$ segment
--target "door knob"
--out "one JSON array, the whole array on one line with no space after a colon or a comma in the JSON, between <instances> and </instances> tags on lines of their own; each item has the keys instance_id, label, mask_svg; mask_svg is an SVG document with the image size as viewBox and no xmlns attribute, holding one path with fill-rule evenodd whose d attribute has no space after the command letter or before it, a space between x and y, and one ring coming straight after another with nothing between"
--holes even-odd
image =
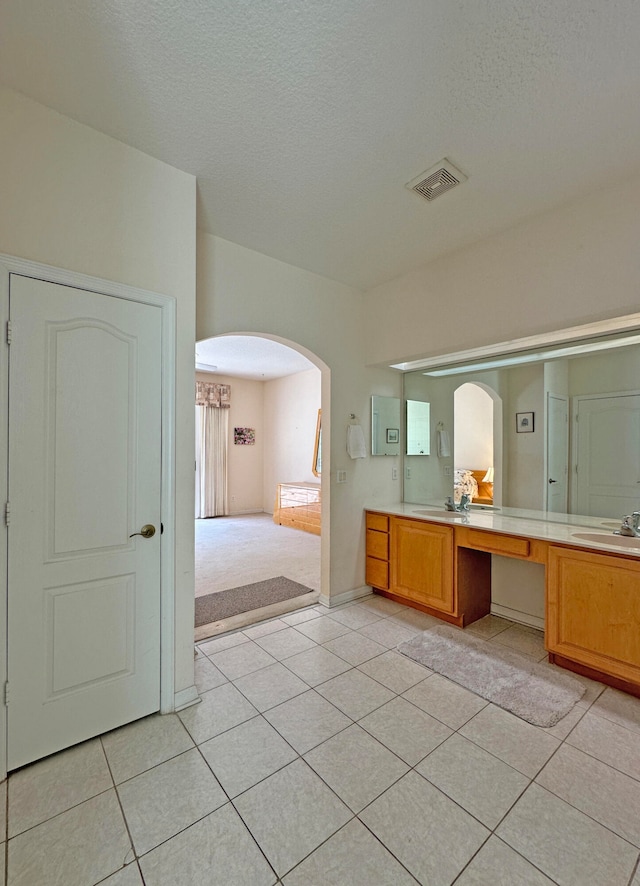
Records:
<instances>
[{"instance_id":1,"label":"door knob","mask_svg":"<svg viewBox=\"0 0 640 886\"><path fill-rule=\"evenodd\" d=\"M139 535L146 539L150 538L154 536L156 531L155 527L151 524L145 524L139 532L134 533L129 536L130 538Z\"/></svg>"},{"instance_id":2,"label":"door knob","mask_svg":"<svg viewBox=\"0 0 640 886\"><path fill-rule=\"evenodd\" d=\"M550 478L548 481L549 484L553 484L558 482L559 481Z\"/></svg>"}]
</instances>

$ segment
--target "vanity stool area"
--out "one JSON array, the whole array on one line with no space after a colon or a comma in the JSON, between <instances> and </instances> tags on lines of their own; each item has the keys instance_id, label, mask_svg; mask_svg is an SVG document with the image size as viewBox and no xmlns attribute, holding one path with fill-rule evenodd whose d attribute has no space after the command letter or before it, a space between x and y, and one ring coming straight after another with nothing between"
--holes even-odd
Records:
<instances>
[{"instance_id":1,"label":"vanity stool area","mask_svg":"<svg viewBox=\"0 0 640 886\"><path fill-rule=\"evenodd\" d=\"M574 525L475 512L465 514L416 508L414 504L366 511L366 581L376 592L463 628L491 612L491 554L542 564L545 569L545 645L551 662L640 697L640 540L613 535L604 531L582 532Z\"/></svg>"}]
</instances>

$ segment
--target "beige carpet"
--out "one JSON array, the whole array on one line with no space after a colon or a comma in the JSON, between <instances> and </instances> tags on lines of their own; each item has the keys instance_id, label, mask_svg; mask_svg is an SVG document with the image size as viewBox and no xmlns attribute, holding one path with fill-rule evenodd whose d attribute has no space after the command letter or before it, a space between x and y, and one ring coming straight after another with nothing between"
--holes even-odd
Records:
<instances>
[{"instance_id":1,"label":"beige carpet","mask_svg":"<svg viewBox=\"0 0 640 886\"><path fill-rule=\"evenodd\" d=\"M510 650L500 650L495 643L488 650L486 641L475 638L458 628L444 625L428 630L397 647L398 651L534 725L545 727L553 726L568 713L585 692L585 688L577 679L553 665L538 662Z\"/></svg>"}]
</instances>

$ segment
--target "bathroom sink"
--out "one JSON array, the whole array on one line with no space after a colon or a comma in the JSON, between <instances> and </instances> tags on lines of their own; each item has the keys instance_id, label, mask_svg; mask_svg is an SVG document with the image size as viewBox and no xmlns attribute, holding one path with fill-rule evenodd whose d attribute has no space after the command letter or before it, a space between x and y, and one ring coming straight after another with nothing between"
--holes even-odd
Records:
<instances>
[{"instance_id":1,"label":"bathroom sink","mask_svg":"<svg viewBox=\"0 0 640 886\"><path fill-rule=\"evenodd\" d=\"M625 547L640 548L640 538L634 537L600 533L572 533L573 537L581 540L603 544Z\"/></svg>"}]
</instances>

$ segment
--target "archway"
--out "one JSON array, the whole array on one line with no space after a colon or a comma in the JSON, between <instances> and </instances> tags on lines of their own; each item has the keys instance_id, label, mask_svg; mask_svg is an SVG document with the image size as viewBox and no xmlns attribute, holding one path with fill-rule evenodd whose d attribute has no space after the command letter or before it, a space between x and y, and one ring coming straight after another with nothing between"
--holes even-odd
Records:
<instances>
[{"instance_id":1,"label":"archway","mask_svg":"<svg viewBox=\"0 0 640 886\"><path fill-rule=\"evenodd\" d=\"M206 339L196 344L196 379L230 386L229 426L227 438L228 506L225 513L210 514L221 519L196 521L196 572L197 620L203 618L203 594L210 595L216 604L212 612L224 615L196 630L198 640L282 614L316 601L325 582L328 586L329 537L328 502L330 453L329 449L330 373L326 364L302 346L279 337L243 332ZM318 500L317 509L322 509L322 531L320 537L289 527L298 523L272 519L279 484L300 487ZM314 453L318 415L321 407L323 422L322 472L315 476ZM280 601L277 593L295 593L294 583L315 593ZM265 605L246 606L249 598ZM238 613L232 612L237 598ZM270 604L274 592L277 603ZM290 589L279 586L289 582Z\"/></svg>"},{"instance_id":2,"label":"archway","mask_svg":"<svg viewBox=\"0 0 640 886\"><path fill-rule=\"evenodd\" d=\"M454 468L459 478L462 471L472 474L477 490L474 495L474 501L480 504L498 506L502 503L502 483L503 461L502 430L503 425L502 400L495 390L485 383L477 382L466 382L454 390Z\"/></svg>"}]
</instances>

